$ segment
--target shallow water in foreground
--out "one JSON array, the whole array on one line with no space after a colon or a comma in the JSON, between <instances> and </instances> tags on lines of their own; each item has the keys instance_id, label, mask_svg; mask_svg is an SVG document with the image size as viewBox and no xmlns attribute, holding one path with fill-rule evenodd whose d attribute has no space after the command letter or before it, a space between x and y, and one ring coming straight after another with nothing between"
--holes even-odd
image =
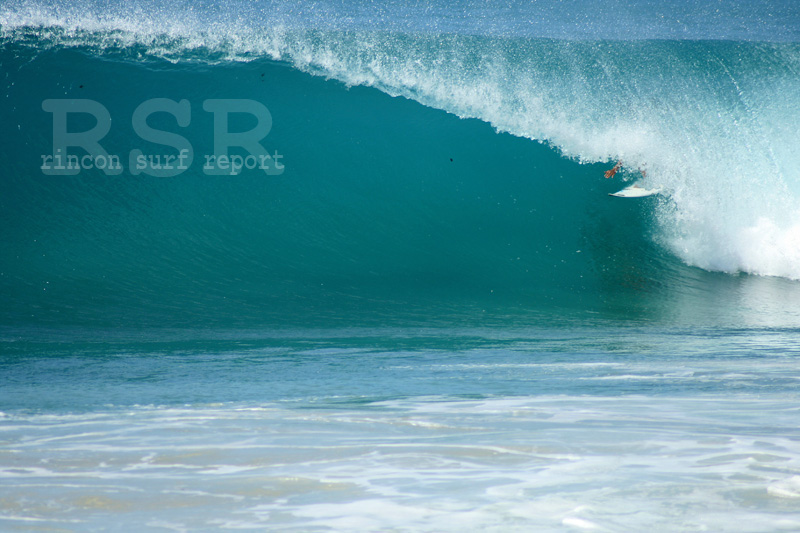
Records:
<instances>
[{"instance_id":1,"label":"shallow water in foreground","mask_svg":"<svg viewBox=\"0 0 800 533\"><path fill-rule=\"evenodd\" d=\"M272 335L239 334L248 341L151 341L149 350L83 349L68 357L57 355L69 342L2 359L4 403L10 408L0 421L2 522L7 529L125 530L137 523L151 530L248 529L299 531L559 531L572 530L791 531L800 527L800 443L796 331L784 330L531 329L485 330L412 330L283 331Z\"/></svg>"}]
</instances>

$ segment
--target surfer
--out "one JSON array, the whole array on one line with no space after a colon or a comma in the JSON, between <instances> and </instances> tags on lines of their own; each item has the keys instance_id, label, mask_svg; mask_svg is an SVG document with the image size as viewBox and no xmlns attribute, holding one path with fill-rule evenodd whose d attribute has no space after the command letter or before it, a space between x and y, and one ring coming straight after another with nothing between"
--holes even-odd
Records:
<instances>
[{"instance_id":1,"label":"surfer","mask_svg":"<svg viewBox=\"0 0 800 533\"><path fill-rule=\"evenodd\" d=\"M622 162L620 159L613 168L605 172L604 175L606 179L612 178L621 168ZM647 176L646 170L638 169L643 178Z\"/></svg>"},{"instance_id":2,"label":"surfer","mask_svg":"<svg viewBox=\"0 0 800 533\"><path fill-rule=\"evenodd\" d=\"M622 161L620 159L612 169L608 170L604 173L606 179L612 178L620 169L622 165Z\"/></svg>"}]
</instances>

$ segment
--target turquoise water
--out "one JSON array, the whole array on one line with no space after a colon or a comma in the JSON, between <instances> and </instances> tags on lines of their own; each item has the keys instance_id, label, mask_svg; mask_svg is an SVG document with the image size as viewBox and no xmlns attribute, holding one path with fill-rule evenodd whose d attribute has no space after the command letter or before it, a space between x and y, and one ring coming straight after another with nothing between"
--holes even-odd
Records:
<instances>
[{"instance_id":1,"label":"turquoise water","mask_svg":"<svg viewBox=\"0 0 800 533\"><path fill-rule=\"evenodd\" d=\"M505 531L632 530L792 531L798 528L799 453L796 330L629 327L494 327L488 328L356 328L231 331L94 332L77 341L74 331L38 340L5 338L3 362L3 522L10 530L45 526L70 530L199 529L382 531Z\"/></svg>"},{"instance_id":2,"label":"turquoise water","mask_svg":"<svg viewBox=\"0 0 800 533\"><path fill-rule=\"evenodd\" d=\"M0 529L120 530L459 531L765 531L800 529L800 447L797 360L800 337L800 53L798 8L779 2L658 5L643 3L434 4L181 2L167 7L148 2L51 4L17 0L0 7L0 242ZM122 161L120 174L84 167L76 175L47 175L42 158L55 152L56 122L45 101L99 103L111 121L69 108L66 130L77 133L107 123L101 146ZM284 166L279 173L251 169L211 176L202 167L218 136L209 100L249 102L249 111L230 113L226 132L248 132L261 123L252 109L266 109L269 129L258 142ZM181 136L193 149L193 162L172 178L135 172L131 151L176 156L173 144L143 137L133 118L139 105L155 98L185 101L186 120L158 111L145 124ZM659 196L625 201L607 195L635 181L665 189ZM602 176L619 159L624 169L612 180Z\"/></svg>"}]
</instances>

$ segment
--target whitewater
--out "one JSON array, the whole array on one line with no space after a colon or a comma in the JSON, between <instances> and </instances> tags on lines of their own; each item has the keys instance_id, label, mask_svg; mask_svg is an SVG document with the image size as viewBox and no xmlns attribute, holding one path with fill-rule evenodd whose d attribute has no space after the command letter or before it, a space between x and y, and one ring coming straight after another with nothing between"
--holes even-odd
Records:
<instances>
[{"instance_id":1,"label":"whitewater","mask_svg":"<svg viewBox=\"0 0 800 533\"><path fill-rule=\"evenodd\" d=\"M412 2L239 0L50 2L8 0L0 8L0 530L139 531L249 530L304 531L792 531L800 529L800 370L800 56L800 8L790 2L583 2ZM89 144L74 143L56 154L60 132L102 132L97 144L120 162L113 173ZM633 200L608 196L631 183L663 189L659 195ZM136 168L137 155L174 164L162 175ZM59 155L72 155L82 166L61 173ZM622 171L603 178L619 160Z\"/></svg>"}]
</instances>

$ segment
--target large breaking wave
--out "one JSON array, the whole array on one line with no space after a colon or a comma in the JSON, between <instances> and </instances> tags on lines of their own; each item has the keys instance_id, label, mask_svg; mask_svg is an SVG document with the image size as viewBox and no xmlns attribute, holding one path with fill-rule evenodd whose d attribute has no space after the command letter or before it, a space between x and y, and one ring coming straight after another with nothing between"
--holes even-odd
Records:
<instances>
[{"instance_id":1,"label":"large breaking wave","mask_svg":"<svg viewBox=\"0 0 800 533\"><path fill-rule=\"evenodd\" d=\"M207 253L213 265L187 275L213 289L241 277L248 297L315 301L314 289L335 278L333 294L380 298L366 286L382 282L416 289L449 282L484 293L496 285L510 293L558 285L581 300L605 285L638 285L669 278L676 267L670 257L706 270L800 279L800 52L797 10L782 4L763 4L747 26L735 9L712 12L684 5L660 13L608 3L593 12L581 3L571 15L543 4L531 12L522 4L485 12L465 3L462 18L446 18L432 6L355 3L184 3L166 9L143 1L110 6L93 2L48 6L35 2L12 2L0 10L6 83L6 126L30 131L25 141L3 154L17 200L50 198L53 213L67 213L93 185L54 184L38 175L37 159L50 131L35 98L90 96L123 115L148 95L201 100L214 95L262 99L274 114L275 127L270 139L287 151L288 178L264 195L287 195L266 214L251 198L252 183L240 181L221 193L245 226L219 215L228 225L209 227L192 223L202 214L187 206L183 216L159 220L132 207L146 194L174 202L211 186L190 175L155 192L142 183L117 185L127 196L113 200L92 191L94 215L109 217L114 203L128 200L125 234L169 250L176 270L190 271L197 254ZM665 188L665 196L634 204L612 203L604 194L623 185L603 180L600 165L623 161L622 178ZM155 273L133 261L116 274L118 286L135 277L175 288L174 274ZM28 244L13 227L35 228L7 204L9 243L25 257ZM350 87L366 86L433 108L379 97ZM180 233L191 226L190 246L153 235ZM627 32L604 24L623 10ZM244 255L235 264L218 258L210 249ZM490 125L497 134L476 122L449 120L435 110ZM79 92L70 76L80 72L88 91ZM58 267L39 261L38 270L52 274ZM120 244L108 243L121 257L127 253ZM195 298L191 282L182 297ZM309 123L302 135L290 128ZM87 273L90 260L76 260ZM111 77L122 92L103 82Z\"/></svg>"}]
</instances>

